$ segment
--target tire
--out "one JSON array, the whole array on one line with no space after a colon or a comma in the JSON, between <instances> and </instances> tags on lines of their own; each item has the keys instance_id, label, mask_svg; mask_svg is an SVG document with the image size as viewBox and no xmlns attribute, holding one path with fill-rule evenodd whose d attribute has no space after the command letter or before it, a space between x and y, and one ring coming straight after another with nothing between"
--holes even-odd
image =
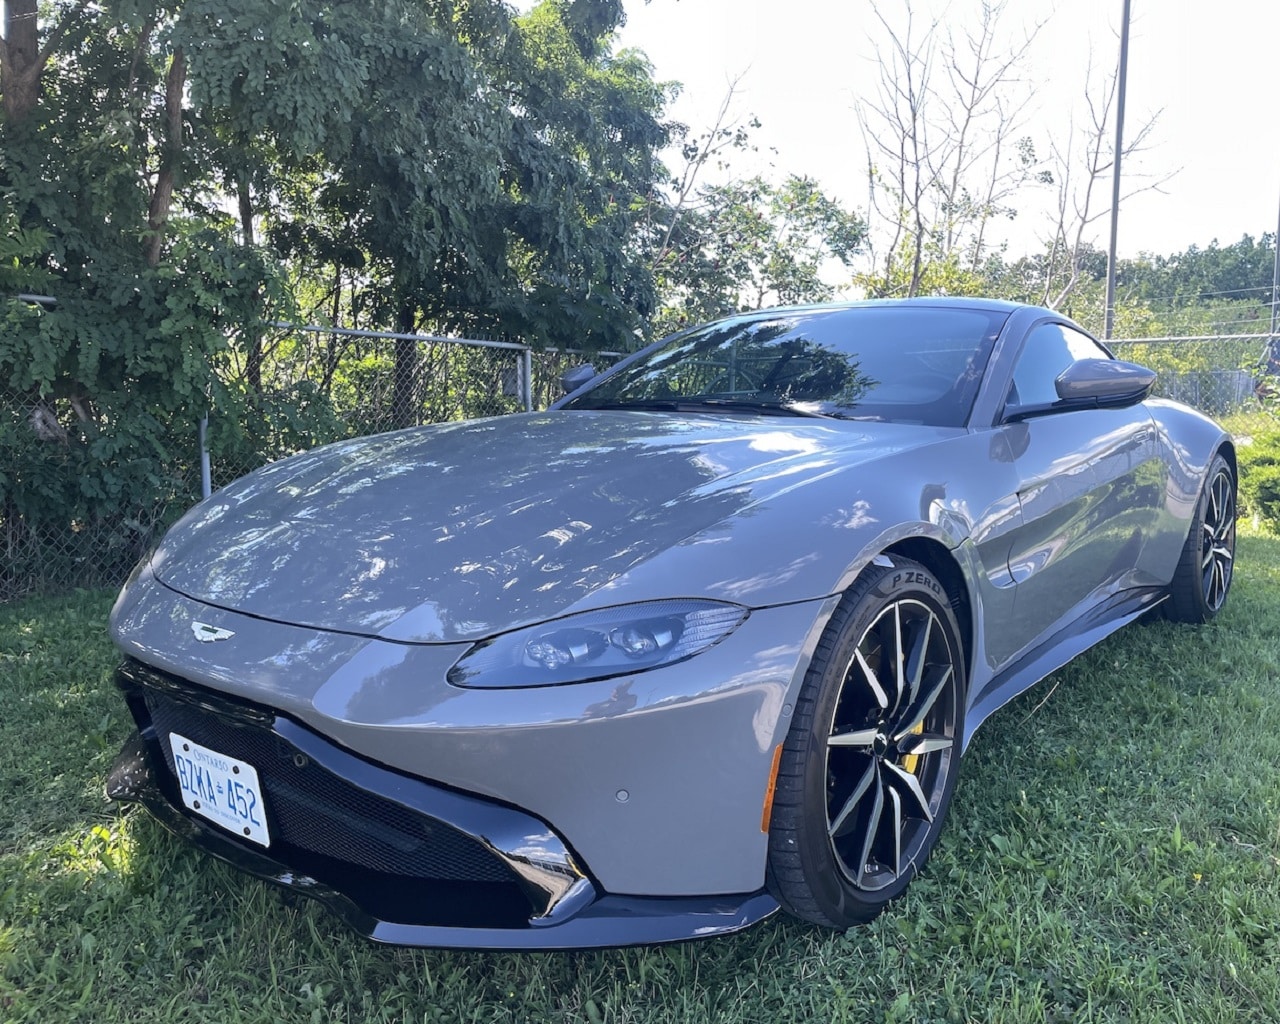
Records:
<instances>
[{"instance_id":1,"label":"tire","mask_svg":"<svg viewBox=\"0 0 1280 1024\"><path fill-rule=\"evenodd\" d=\"M1199 624L1213 619L1224 606L1232 581L1236 538L1236 476L1227 460L1219 453L1212 460L1200 495L1181 557L1169 589L1169 597L1165 604L1166 616L1173 621Z\"/></svg>"},{"instance_id":2,"label":"tire","mask_svg":"<svg viewBox=\"0 0 1280 1024\"><path fill-rule=\"evenodd\" d=\"M870 566L847 593L825 629L797 700L795 716L782 750L769 833L769 887L785 910L803 919L840 930L872 920L907 887L933 850L951 799L959 767L966 679L960 632L945 590L931 572L912 560L892 556Z\"/></svg>"}]
</instances>

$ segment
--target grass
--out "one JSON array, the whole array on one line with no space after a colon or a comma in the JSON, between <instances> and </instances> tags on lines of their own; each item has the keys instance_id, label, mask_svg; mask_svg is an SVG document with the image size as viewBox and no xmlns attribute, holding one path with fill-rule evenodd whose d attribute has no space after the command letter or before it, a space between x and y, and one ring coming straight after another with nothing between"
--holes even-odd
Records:
<instances>
[{"instance_id":1,"label":"grass","mask_svg":"<svg viewBox=\"0 0 1280 1024\"><path fill-rule=\"evenodd\" d=\"M105 771L130 727L109 678L115 658L102 631L110 597L94 593L0 607L0 1021L188 1022L721 1021L1280 1021L1280 625L1280 539L1243 537L1235 591L1223 616L1200 630L1157 623L1129 627L997 714L978 735L965 761L950 822L931 865L904 899L873 925L841 936L776 918L736 937L670 947L566 954L489 954L389 949L366 944L316 905L280 894L174 841L142 813L109 807L100 794Z\"/></svg>"}]
</instances>

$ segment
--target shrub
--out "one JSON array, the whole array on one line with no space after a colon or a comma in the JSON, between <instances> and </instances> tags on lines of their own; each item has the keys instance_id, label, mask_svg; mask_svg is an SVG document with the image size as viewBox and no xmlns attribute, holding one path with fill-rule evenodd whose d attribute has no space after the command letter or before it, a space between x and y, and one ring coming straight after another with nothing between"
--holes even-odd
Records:
<instances>
[{"instance_id":1,"label":"shrub","mask_svg":"<svg viewBox=\"0 0 1280 1024\"><path fill-rule=\"evenodd\" d=\"M1251 516L1269 532L1280 533L1280 434L1259 435L1251 443L1241 445L1238 450L1240 477L1239 483L1241 511Z\"/></svg>"}]
</instances>

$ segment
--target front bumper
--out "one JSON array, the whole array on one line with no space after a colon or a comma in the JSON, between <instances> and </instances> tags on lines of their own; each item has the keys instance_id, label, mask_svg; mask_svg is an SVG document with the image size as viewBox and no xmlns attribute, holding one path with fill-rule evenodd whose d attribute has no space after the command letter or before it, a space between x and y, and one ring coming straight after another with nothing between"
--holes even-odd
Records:
<instances>
[{"instance_id":1,"label":"front bumper","mask_svg":"<svg viewBox=\"0 0 1280 1024\"><path fill-rule=\"evenodd\" d=\"M764 892L712 897L639 897L607 894L552 828L538 818L492 800L442 787L386 768L352 754L283 715L179 680L128 660L117 676L138 726L111 771L106 788L110 799L141 802L164 826L251 874L319 900L372 940L396 944L462 948L557 949L660 943L724 934L745 928L777 910L777 903ZM178 792L166 740L170 730L256 766L275 831L266 851L186 810Z\"/></svg>"},{"instance_id":2,"label":"front bumper","mask_svg":"<svg viewBox=\"0 0 1280 1024\"><path fill-rule=\"evenodd\" d=\"M469 644L403 644L256 618L180 596L143 572L122 594L112 614L112 635L125 656L211 693L267 708L338 747L394 772L519 810L554 827L603 892L641 896L696 897L754 892L764 887L768 838L759 826L775 749L786 737L796 690L835 598L755 610L747 623L713 647L688 660L641 673L569 685L500 690L460 688L447 683L448 672ZM193 622L227 631L232 636L214 644L193 636Z\"/></svg>"}]
</instances>

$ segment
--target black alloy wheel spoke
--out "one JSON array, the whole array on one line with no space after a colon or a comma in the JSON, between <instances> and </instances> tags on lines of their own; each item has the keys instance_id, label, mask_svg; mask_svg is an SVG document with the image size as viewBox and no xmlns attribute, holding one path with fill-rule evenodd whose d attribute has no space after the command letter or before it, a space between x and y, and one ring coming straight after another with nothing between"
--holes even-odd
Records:
<instances>
[{"instance_id":1,"label":"black alloy wheel spoke","mask_svg":"<svg viewBox=\"0 0 1280 1024\"><path fill-rule=\"evenodd\" d=\"M925 621L923 627L914 630L905 659L905 672L909 689L906 706L911 708L917 700L927 665L927 651L935 619L931 613Z\"/></svg>"},{"instance_id":2,"label":"black alloy wheel spoke","mask_svg":"<svg viewBox=\"0 0 1280 1024\"><path fill-rule=\"evenodd\" d=\"M920 727L931 711L951 680L954 666L933 666L926 696L907 723L898 728L893 739L900 744L910 734Z\"/></svg>"},{"instance_id":3,"label":"black alloy wheel spoke","mask_svg":"<svg viewBox=\"0 0 1280 1024\"><path fill-rule=\"evenodd\" d=\"M925 733L913 733L905 736L898 744L899 752L904 755L920 756L949 748L954 742L953 738L941 735L932 735Z\"/></svg>"},{"instance_id":4,"label":"black alloy wheel spoke","mask_svg":"<svg viewBox=\"0 0 1280 1024\"><path fill-rule=\"evenodd\" d=\"M911 816L932 822L933 818L928 799L915 775L892 763L886 763L886 780L889 781L894 791L910 802Z\"/></svg>"},{"instance_id":5,"label":"black alloy wheel spoke","mask_svg":"<svg viewBox=\"0 0 1280 1024\"><path fill-rule=\"evenodd\" d=\"M890 813L890 821L889 851L891 859L889 866L894 877L898 876L902 869L902 842L903 818L901 797L894 788L886 788Z\"/></svg>"},{"instance_id":6,"label":"black alloy wheel spoke","mask_svg":"<svg viewBox=\"0 0 1280 1024\"><path fill-rule=\"evenodd\" d=\"M880 784L878 761L871 759L866 770L855 786L853 791L845 801L841 810L829 825L828 834L833 839L847 834L856 824L855 812L860 802L873 786L878 789Z\"/></svg>"},{"instance_id":7,"label":"black alloy wheel spoke","mask_svg":"<svg viewBox=\"0 0 1280 1024\"><path fill-rule=\"evenodd\" d=\"M901 616L901 602L892 605L893 620L892 625L892 658L893 670L891 682L894 692L891 706L888 712L891 717L897 714L903 704L907 688L905 663L906 659L903 642L903 632Z\"/></svg>"},{"instance_id":8,"label":"black alloy wheel spoke","mask_svg":"<svg viewBox=\"0 0 1280 1024\"><path fill-rule=\"evenodd\" d=\"M855 873L857 884L865 886L868 870L873 867L871 861L873 844L880 829L884 806L883 787L878 782L873 788L873 800L868 820L865 827L865 832Z\"/></svg>"},{"instance_id":9,"label":"black alloy wheel spoke","mask_svg":"<svg viewBox=\"0 0 1280 1024\"><path fill-rule=\"evenodd\" d=\"M872 668L870 666L860 648L855 651L854 657L846 673L846 682L852 672L855 663L861 673L862 681L871 692L876 702L877 707L882 711L887 710L889 706L888 696Z\"/></svg>"},{"instance_id":10,"label":"black alloy wheel spoke","mask_svg":"<svg viewBox=\"0 0 1280 1024\"><path fill-rule=\"evenodd\" d=\"M828 738L828 747L841 747L864 748L869 749L873 747L877 738L881 734L877 728L869 728L834 734Z\"/></svg>"}]
</instances>

